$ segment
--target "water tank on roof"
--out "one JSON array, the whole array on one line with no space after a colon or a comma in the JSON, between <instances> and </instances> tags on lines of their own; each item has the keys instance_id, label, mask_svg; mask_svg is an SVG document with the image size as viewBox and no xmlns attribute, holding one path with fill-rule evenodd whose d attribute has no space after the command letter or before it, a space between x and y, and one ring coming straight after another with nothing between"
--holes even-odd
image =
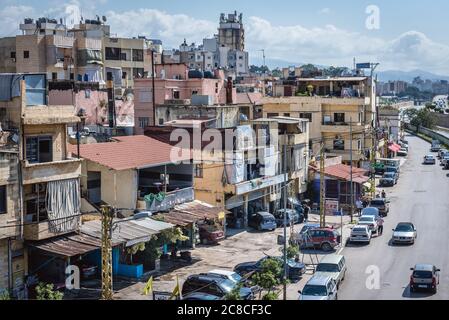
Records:
<instances>
[{"instance_id":1,"label":"water tank on roof","mask_svg":"<svg viewBox=\"0 0 449 320\"><path fill-rule=\"evenodd\" d=\"M200 79L204 78L204 73L202 71L196 70L190 70L188 73L188 77L192 79Z\"/></svg>"}]
</instances>

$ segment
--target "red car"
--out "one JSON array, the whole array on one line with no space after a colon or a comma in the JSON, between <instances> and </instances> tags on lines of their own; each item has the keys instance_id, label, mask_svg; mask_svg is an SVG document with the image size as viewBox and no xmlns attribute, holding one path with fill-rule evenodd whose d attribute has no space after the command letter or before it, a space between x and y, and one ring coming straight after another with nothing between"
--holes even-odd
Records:
<instances>
[{"instance_id":1,"label":"red car","mask_svg":"<svg viewBox=\"0 0 449 320\"><path fill-rule=\"evenodd\" d=\"M328 228L313 228L308 230L303 234L301 236L300 246L304 249L320 249L324 251L331 251L340 244L341 240L341 236L336 230Z\"/></svg>"},{"instance_id":2,"label":"red car","mask_svg":"<svg viewBox=\"0 0 449 320\"><path fill-rule=\"evenodd\" d=\"M201 243L206 245L209 244L216 244L220 241L226 238L223 230L218 229L215 225L204 224L200 224L199 227L199 231Z\"/></svg>"}]
</instances>

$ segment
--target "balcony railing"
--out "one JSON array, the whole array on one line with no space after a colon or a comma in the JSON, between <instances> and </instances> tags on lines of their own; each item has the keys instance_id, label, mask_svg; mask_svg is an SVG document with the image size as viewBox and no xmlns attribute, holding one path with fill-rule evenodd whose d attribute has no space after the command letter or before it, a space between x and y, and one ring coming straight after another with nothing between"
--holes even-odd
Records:
<instances>
[{"instance_id":1,"label":"balcony railing","mask_svg":"<svg viewBox=\"0 0 449 320\"><path fill-rule=\"evenodd\" d=\"M277 175L279 176L269 177L264 177L240 183L235 185L235 193L236 195L240 195L259 190L272 186L280 184L284 181L285 177L285 175Z\"/></svg>"},{"instance_id":2,"label":"balcony railing","mask_svg":"<svg viewBox=\"0 0 449 320\"><path fill-rule=\"evenodd\" d=\"M81 160L77 159L66 159L68 160L56 161L52 162L31 164L27 161L23 161L23 184L33 184L51 181L75 178L78 178L81 174Z\"/></svg>"},{"instance_id":3,"label":"balcony railing","mask_svg":"<svg viewBox=\"0 0 449 320\"><path fill-rule=\"evenodd\" d=\"M143 198L139 198L137 207L141 209L145 208L147 210L153 212L159 212L168 211L172 209L177 205L184 203L194 201L194 192L193 188L186 188L167 193L162 201L155 199L150 203Z\"/></svg>"}]
</instances>

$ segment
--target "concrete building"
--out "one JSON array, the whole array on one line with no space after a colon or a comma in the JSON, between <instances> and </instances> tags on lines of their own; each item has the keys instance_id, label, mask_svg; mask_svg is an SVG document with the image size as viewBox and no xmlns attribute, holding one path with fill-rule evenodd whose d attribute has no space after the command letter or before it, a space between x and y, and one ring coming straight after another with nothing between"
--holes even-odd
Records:
<instances>
[{"instance_id":1,"label":"concrete building","mask_svg":"<svg viewBox=\"0 0 449 320\"><path fill-rule=\"evenodd\" d=\"M220 22L218 32L218 47L227 47L232 50L241 51L245 51L245 32L243 24L243 14L237 14L237 10L234 13L227 16L223 13L220 16Z\"/></svg>"},{"instance_id":2,"label":"concrete building","mask_svg":"<svg viewBox=\"0 0 449 320\"><path fill-rule=\"evenodd\" d=\"M0 253L1 269L0 288L5 285L5 271L8 278L7 288L13 295L22 296L19 292L23 290L23 276L28 274L27 265L30 258L23 248L23 241L39 241L75 231L79 228L80 203L79 180L81 172L81 162L71 156L67 146L67 125L81 121L75 116L74 107L70 105L48 106L47 101L46 79L45 74L0 74L4 85L0 99L0 117L2 141L0 147L3 161L7 164L1 172L2 207L6 213L0 214L0 224L2 228L0 235ZM58 202L63 196L66 201ZM9 258L5 260L5 252ZM21 225L20 229L14 226ZM5 251L5 243L8 249Z\"/></svg>"},{"instance_id":3,"label":"concrete building","mask_svg":"<svg viewBox=\"0 0 449 320\"><path fill-rule=\"evenodd\" d=\"M330 156L341 156L344 162L349 163L351 143L353 151L352 156L355 163L361 165L367 165L368 157L373 144L373 131L376 112L376 101L374 88L369 77L348 77L346 78L312 79L300 78L293 80L281 81L275 84L274 89L275 97L267 97L262 99L263 106L261 111L264 117L288 116L309 119L310 123L310 145L315 156L319 151L321 139L324 139L326 153ZM352 140L349 134L350 129L349 122L352 122L353 132Z\"/></svg>"}]
</instances>

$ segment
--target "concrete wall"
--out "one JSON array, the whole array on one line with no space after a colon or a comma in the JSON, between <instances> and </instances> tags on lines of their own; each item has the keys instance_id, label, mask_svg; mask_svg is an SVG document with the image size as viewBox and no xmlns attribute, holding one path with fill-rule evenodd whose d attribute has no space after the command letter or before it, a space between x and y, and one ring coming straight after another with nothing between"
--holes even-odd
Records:
<instances>
[{"instance_id":1,"label":"concrete wall","mask_svg":"<svg viewBox=\"0 0 449 320\"><path fill-rule=\"evenodd\" d=\"M45 36L35 35L21 35L16 37L16 48L17 62L16 64L18 73L33 73L45 72L47 71L46 46ZM26 60L24 57L24 51L30 51L30 56Z\"/></svg>"},{"instance_id":2,"label":"concrete wall","mask_svg":"<svg viewBox=\"0 0 449 320\"><path fill-rule=\"evenodd\" d=\"M4 292L3 291L8 289L8 241L7 239L1 240L0 238L0 292Z\"/></svg>"},{"instance_id":3,"label":"concrete wall","mask_svg":"<svg viewBox=\"0 0 449 320\"><path fill-rule=\"evenodd\" d=\"M0 186L6 186L7 200L6 206L7 210L7 214L0 214L0 235L0 239L17 236L21 235L19 227L3 228L5 226L12 225L16 225L20 223L20 204L19 191L18 168L18 154L12 153L6 153L0 152Z\"/></svg>"},{"instance_id":4,"label":"concrete wall","mask_svg":"<svg viewBox=\"0 0 449 320\"><path fill-rule=\"evenodd\" d=\"M11 52L16 52L16 41L15 37L6 37L0 39L0 73L14 73L16 70L16 62L12 59L11 58Z\"/></svg>"},{"instance_id":5,"label":"concrete wall","mask_svg":"<svg viewBox=\"0 0 449 320\"><path fill-rule=\"evenodd\" d=\"M449 115L445 115L439 114L437 116L437 125L441 127L449 128Z\"/></svg>"},{"instance_id":6,"label":"concrete wall","mask_svg":"<svg viewBox=\"0 0 449 320\"><path fill-rule=\"evenodd\" d=\"M81 186L83 194L87 194L87 177L88 171L101 172L101 200L113 206L121 208L136 208L137 202L137 186L138 180L137 171L133 169L120 171L115 171L94 162L87 160L83 160L82 171Z\"/></svg>"}]
</instances>

